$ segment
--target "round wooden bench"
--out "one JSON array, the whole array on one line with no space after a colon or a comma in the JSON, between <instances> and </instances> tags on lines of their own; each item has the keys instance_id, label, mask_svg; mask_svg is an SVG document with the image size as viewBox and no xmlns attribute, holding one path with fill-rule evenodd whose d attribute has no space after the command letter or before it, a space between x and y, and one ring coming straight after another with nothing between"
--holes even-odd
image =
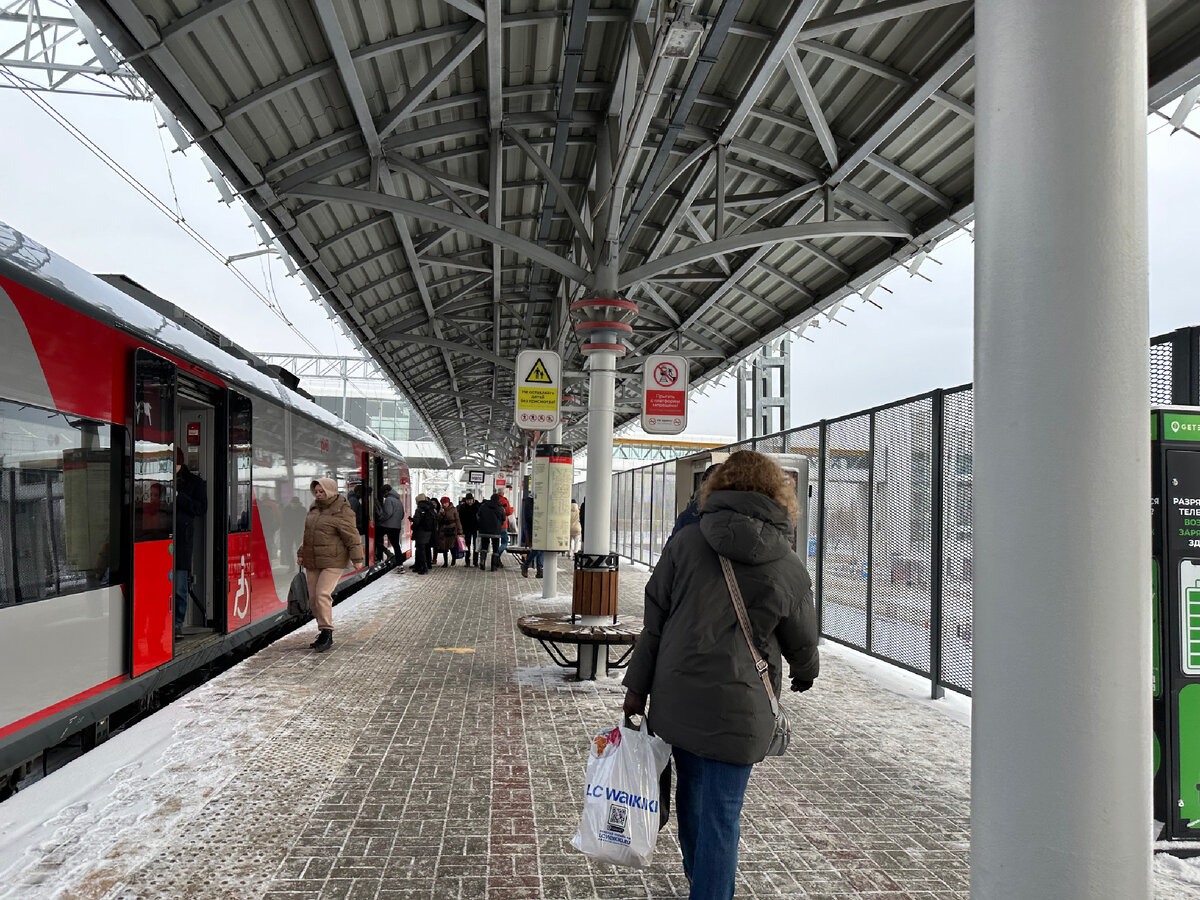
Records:
<instances>
[{"instance_id":1,"label":"round wooden bench","mask_svg":"<svg viewBox=\"0 0 1200 900\"><path fill-rule=\"evenodd\" d=\"M525 635L539 640L557 665L566 668L579 668L578 652L575 659L570 659L557 644L592 645L604 645L608 668L621 668L627 663L643 625L641 618L626 616L613 616L611 621L598 624L584 624L579 621L579 616L568 613L556 614L532 614L520 617L517 622L519 630ZM612 645L624 645L626 651L615 661L608 658L608 647ZM595 663L598 653L592 656Z\"/></svg>"}]
</instances>

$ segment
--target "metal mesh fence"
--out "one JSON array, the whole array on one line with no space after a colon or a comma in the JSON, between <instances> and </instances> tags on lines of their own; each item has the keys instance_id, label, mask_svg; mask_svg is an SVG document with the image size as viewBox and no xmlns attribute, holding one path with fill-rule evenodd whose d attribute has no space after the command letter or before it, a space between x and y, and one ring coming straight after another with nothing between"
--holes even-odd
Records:
<instances>
[{"instance_id":1,"label":"metal mesh fence","mask_svg":"<svg viewBox=\"0 0 1200 900\"><path fill-rule=\"evenodd\" d=\"M969 692L972 684L973 544L972 539L973 508L972 504L973 476L973 390L965 390L946 394L944 401L944 420L942 513L941 656L941 679L946 684Z\"/></svg>"},{"instance_id":2,"label":"metal mesh fence","mask_svg":"<svg viewBox=\"0 0 1200 900\"><path fill-rule=\"evenodd\" d=\"M1172 369L1174 353L1173 343L1168 340L1151 346L1150 361L1151 387L1150 394L1151 405L1169 405L1173 403L1173 386Z\"/></svg>"},{"instance_id":3,"label":"metal mesh fence","mask_svg":"<svg viewBox=\"0 0 1200 900\"><path fill-rule=\"evenodd\" d=\"M872 492L871 591L871 615L870 650L928 674L930 667L931 592L933 460L933 399L927 398L878 411L875 415Z\"/></svg>"},{"instance_id":4,"label":"metal mesh fence","mask_svg":"<svg viewBox=\"0 0 1200 900\"><path fill-rule=\"evenodd\" d=\"M828 424L826 439L827 453L823 461L825 494L823 507L824 525L822 600L822 631L832 637L865 648L867 640L868 554L870 502L869 479L870 461L870 415L861 415Z\"/></svg>"},{"instance_id":5,"label":"metal mesh fence","mask_svg":"<svg viewBox=\"0 0 1200 900\"><path fill-rule=\"evenodd\" d=\"M731 444L720 450L755 449L763 453L805 455L809 462L808 537L803 553L814 581L822 634L927 675L936 683L969 693L972 687L973 573L973 391L969 386L924 396L849 417ZM678 511L674 460L613 475L612 545L619 554L650 566L658 562ZM1200 328L1188 328L1154 338L1150 351L1150 398L1153 405L1196 403L1200 393ZM933 654L932 636L940 632L939 654ZM934 441L940 425L941 456ZM941 509L933 508L940 489ZM940 528L940 548L933 533Z\"/></svg>"}]
</instances>

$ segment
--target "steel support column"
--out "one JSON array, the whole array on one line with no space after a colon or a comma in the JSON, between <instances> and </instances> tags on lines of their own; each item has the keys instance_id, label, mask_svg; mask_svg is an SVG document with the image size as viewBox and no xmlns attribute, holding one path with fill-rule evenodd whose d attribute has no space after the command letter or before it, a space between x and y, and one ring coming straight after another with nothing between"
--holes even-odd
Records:
<instances>
[{"instance_id":1,"label":"steel support column","mask_svg":"<svg viewBox=\"0 0 1200 900\"><path fill-rule=\"evenodd\" d=\"M971 896L977 900L1026 898L1150 900L1151 888L1151 633L1149 497L1146 103L1147 44L1145 0L979 0L975 6L977 49L974 526L974 627Z\"/></svg>"}]
</instances>

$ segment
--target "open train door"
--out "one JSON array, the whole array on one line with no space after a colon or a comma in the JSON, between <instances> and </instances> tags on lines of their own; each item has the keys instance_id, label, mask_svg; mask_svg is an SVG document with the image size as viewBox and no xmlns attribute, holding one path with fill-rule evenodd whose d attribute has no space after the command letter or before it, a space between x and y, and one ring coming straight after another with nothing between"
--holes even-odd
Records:
<instances>
[{"instance_id":1,"label":"open train door","mask_svg":"<svg viewBox=\"0 0 1200 900\"><path fill-rule=\"evenodd\" d=\"M130 672L136 677L170 660L173 653L173 590L172 586L176 429L175 422L176 364L144 349L137 349L134 358L133 421L133 554L130 584Z\"/></svg>"}]
</instances>

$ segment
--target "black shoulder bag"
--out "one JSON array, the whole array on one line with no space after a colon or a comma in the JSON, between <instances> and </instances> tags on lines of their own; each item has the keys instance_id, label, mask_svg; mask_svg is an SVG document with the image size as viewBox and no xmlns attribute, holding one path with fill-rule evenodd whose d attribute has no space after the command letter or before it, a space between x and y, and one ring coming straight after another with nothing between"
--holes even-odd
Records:
<instances>
[{"instance_id":1,"label":"black shoulder bag","mask_svg":"<svg viewBox=\"0 0 1200 900\"><path fill-rule=\"evenodd\" d=\"M750 626L742 597L730 560L721 554L720 560L724 575L737 616L758 673L767 692L774 717L774 729L766 755L771 756L784 755L790 743L790 725L778 702L770 680L768 663L760 656L753 643Z\"/></svg>"}]
</instances>

